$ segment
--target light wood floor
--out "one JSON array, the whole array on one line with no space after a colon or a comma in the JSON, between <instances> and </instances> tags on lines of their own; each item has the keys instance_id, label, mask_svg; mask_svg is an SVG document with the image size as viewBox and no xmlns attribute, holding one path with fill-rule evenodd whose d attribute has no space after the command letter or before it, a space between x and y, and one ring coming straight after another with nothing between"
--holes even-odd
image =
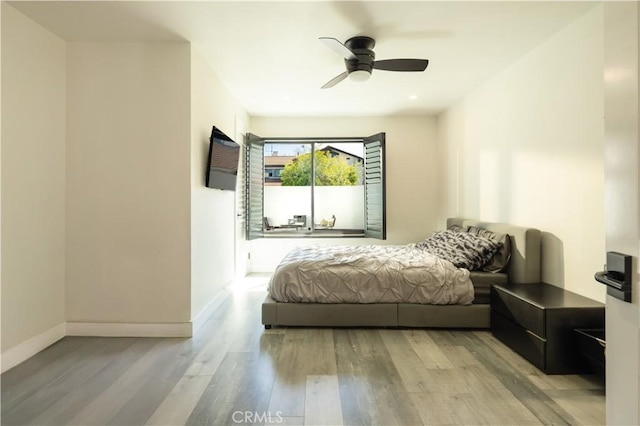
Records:
<instances>
[{"instance_id":1,"label":"light wood floor","mask_svg":"<svg viewBox=\"0 0 640 426\"><path fill-rule=\"evenodd\" d=\"M241 424L328 425L341 424L358 425L485 424L496 425L555 424L605 424L605 397L602 383L591 376L546 376L494 338L489 331L463 331L408 329L329 329L279 328L264 330L260 323L260 304L264 296L264 277L245 280L244 290L231 292L194 338L91 338L67 337L1 376L2 425L145 425L226 425Z\"/></svg>"}]
</instances>

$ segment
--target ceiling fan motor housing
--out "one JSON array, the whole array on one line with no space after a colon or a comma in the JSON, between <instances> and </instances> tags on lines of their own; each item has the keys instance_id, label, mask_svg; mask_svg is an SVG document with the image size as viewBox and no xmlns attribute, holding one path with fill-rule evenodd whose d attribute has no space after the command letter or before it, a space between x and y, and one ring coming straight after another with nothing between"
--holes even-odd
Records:
<instances>
[{"instance_id":1,"label":"ceiling fan motor housing","mask_svg":"<svg viewBox=\"0 0 640 426\"><path fill-rule=\"evenodd\" d=\"M356 57L353 59L345 59L345 63L347 71L350 74L355 71L365 71L371 74L375 60L375 54L372 49L374 48L376 42L372 38L364 36L357 36L347 40L345 44L353 53Z\"/></svg>"}]
</instances>

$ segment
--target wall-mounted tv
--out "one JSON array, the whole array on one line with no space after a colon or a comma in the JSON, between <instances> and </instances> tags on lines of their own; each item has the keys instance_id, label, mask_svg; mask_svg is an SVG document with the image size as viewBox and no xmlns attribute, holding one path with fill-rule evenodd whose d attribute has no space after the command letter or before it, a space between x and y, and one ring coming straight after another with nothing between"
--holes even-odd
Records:
<instances>
[{"instance_id":1,"label":"wall-mounted tv","mask_svg":"<svg viewBox=\"0 0 640 426\"><path fill-rule=\"evenodd\" d=\"M236 188L236 183L241 147L219 129L213 126L210 141L207 166L206 181L206 187L234 191Z\"/></svg>"}]
</instances>

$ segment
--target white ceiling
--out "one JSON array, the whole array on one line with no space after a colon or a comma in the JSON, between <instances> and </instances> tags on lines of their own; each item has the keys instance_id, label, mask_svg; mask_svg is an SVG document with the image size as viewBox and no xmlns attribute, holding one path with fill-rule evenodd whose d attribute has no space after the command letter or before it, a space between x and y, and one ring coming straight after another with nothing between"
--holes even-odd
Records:
<instances>
[{"instance_id":1,"label":"white ceiling","mask_svg":"<svg viewBox=\"0 0 640 426\"><path fill-rule=\"evenodd\" d=\"M592 2L439 1L319 1L254 2L238 1L159 1L43 1L39 2L13 1L11 5L64 39L73 41L191 41L215 70L218 76L250 114L256 116L322 116L432 114L440 112L549 38L556 32L596 4ZM375 70L369 81L361 83L346 80L331 89L319 89L323 84L344 71L343 59L317 40L323 35L343 40L356 35L368 35L376 40L376 59L411 57L430 59L430 65L424 73L400 73Z\"/></svg>"}]
</instances>

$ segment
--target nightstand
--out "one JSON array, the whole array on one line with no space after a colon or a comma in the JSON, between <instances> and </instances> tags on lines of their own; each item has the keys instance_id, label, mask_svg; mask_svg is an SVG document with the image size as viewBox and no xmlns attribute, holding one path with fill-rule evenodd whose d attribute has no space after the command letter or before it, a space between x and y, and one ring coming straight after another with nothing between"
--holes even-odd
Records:
<instances>
[{"instance_id":1,"label":"nightstand","mask_svg":"<svg viewBox=\"0 0 640 426\"><path fill-rule=\"evenodd\" d=\"M573 374L589 372L589 367L579 352L577 338L574 329L585 329L604 328L605 313L604 304L546 283L493 285L491 289L491 328L493 335L547 374Z\"/></svg>"}]
</instances>

